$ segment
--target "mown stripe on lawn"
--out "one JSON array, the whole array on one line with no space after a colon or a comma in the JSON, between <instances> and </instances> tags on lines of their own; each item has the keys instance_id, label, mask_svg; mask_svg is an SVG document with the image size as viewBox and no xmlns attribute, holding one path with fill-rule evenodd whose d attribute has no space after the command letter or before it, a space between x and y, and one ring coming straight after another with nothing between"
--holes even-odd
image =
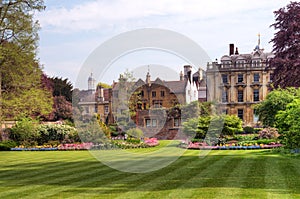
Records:
<instances>
[{"instance_id":1,"label":"mown stripe on lawn","mask_svg":"<svg viewBox=\"0 0 300 199\"><path fill-rule=\"evenodd\" d=\"M71 177L75 175L73 174L83 169L86 169L90 167L100 167L100 163L96 161L96 164L86 164L90 161L84 161L84 159L80 159L80 162L68 162L68 163L64 165L64 167L60 166L55 169L54 167L51 167L51 169L43 168L39 170L34 170L30 171L26 170L23 172L29 172L26 178L18 179L8 179L8 182L6 182L6 186L8 185L7 184L22 186L18 188L11 190L7 190L3 193L0 193L0 197L7 196L11 194L11 193L15 194L20 192L29 191L32 189L36 189L38 187L53 183L54 184L66 180L62 177ZM26 188L26 185L35 185L37 181L38 182L42 185L40 185L34 186L30 188ZM110 170L105 167L102 167L102 169L107 170L105 169ZM102 172L106 172L108 171L104 171ZM56 169L59 168L60 170Z\"/></svg>"},{"instance_id":2,"label":"mown stripe on lawn","mask_svg":"<svg viewBox=\"0 0 300 199\"><path fill-rule=\"evenodd\" d=\"M106 182L103 181L99 193L101 193L103 198L112 197L112 195L115 192L115 196L120 195L118 194L127 192L132 189L136 189L137 188L136 184L141 185L149 182L149 178L151 182L151 180L162 177L161 176L162 170L153 171L153 172L137 174L132 173L126 176L120 177L119 175L118 177ZM164 169L163 173L165 177L168 173L176 171L181 168L184 167L187 162L191 162L196 158L192 156L190 157L185 158L186 161L180 161L178 160L170 165L172 165L172 168L168 169ZM117 191L113 191L113 190L117 190ZM80 198L80 196L77 197ZM165 167L168 168L170 167Z\"/></svg>"},{"instance_id":3,"label":"mown stripe on lawn","mask_svg":"<svg viewBox=\"0 0 300 199\"><path fill-rule=\"evenodd\" d=\"M227 151L226 152L222 152L221 159L208 167L208 168L204 170L190 178L190 179L168 195L168 198L211 198L218 194L218 191L209 191L209 193L204 194L202 193L210 187L222 187L227 184L224 180L226 176L230 175L230 171L239 165L242 160L240 157L233 163L231 160L230 156L226 156L231 152ZM213 151L208 155L211 157L218 156L217 151ZM230 170L227 170L229 166Z\"/></svg>"},{"instance_id":4,"label":"mown stripe on lawn","mask_svg":"<svg viewBox=\"0 0 300 199\"><path fill-rule=\"evenodd\" d=\"M161 175L155 178L152 178L147 181L139 186L136 187L130 191L124 194L120 195L119 199L120 198L130 198L133 194L135 198L144 198L163 197L167 194L174 190L176 190L179 186L187 181L197 174L205 171L210 168L211 165L215 165L218 162L223 160L222 156L217 158L216 157L208 156L205 158L198 158L196 154L200 151L189 151L175 163L180 162L184 166L179 167L173 164L161 170L160 170L159 174L163 173L165 175ZM156 195L159 193L165 194L162 196ZM189 158L188 154L192 154ZM187 158L190 159L187 163ZM185 172L188 170L190 172ZM176 194L176 199L178 196Z\"/></svg>"},{"instance_id":5,"label":"mown stripe on lawn","mask_svg":"<svg viewBox=\"0 0 300 199\"><path fill-rule=\"evenodd\" d=\"M267 198L273 199L274 198L291 198L290 194L287 191L287 184L285 178L285 174L282 172L287 172L285 169L281 171L282 167L279 165L282 164L283 158L277 155L271 155L266 157L266 163L265 184L265 189L267 193Z\"/></svg>"}]
</instances>

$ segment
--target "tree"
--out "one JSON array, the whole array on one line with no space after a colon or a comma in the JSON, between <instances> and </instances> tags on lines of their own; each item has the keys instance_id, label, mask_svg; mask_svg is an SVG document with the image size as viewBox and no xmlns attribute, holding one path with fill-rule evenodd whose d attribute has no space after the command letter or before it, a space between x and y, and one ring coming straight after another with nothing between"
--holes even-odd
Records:
<instances>
[{"instance_id":1,"label":"tree","mask_svg":"<svg viewBox=\"0 0 300 199\"><path fill-rule=\"evenodd\" d=\"M275 37L270 41L273 42L273 51L275 56L270 62L270 68L274 67L273 82L274 87L277 88L280 86L282 88L293 86L300 87L300 80L298 76L300 73L300 2L291 2L285 7L281 8L277 11L274 12L275 16L275 23L271 25L275 30L279 30L275 33Z\"/></svg>"},{"instance_id":2,"label":"tree","mask_svg":"<svg viewBox=\"0 0 300 199\"><path fill-rule=\"evenodd\" d=\"M276 114L281 110L285 110L287 104L293 101L296 95L300 96L300 89L291 88L283 89L279 88L274 90L269 93L264 101L259 104L255 106L256 112L259 116L259 120L264 124L262 125L273 127L275 126L276 119L275 118Z\"/></svg>"},{"instance_id":3,"label":"tree","mask_svg":"<svg viewBox=\"0 0 300 199\"><path fill-rule=\"evenodd\" d=\"M276 127L278 128L279 132L282 136L281 135L282 142L285 146L286 148L291 149L299 149L300 147L300 99L298 98L299 99L294 99L292 102L287 105L285 110L280 110L276 116Z\"/></svg>"},{"instance_id":4,"label":"tree","mask_svg":"<svg viewBox=\"0 0 300 199\"><path fill-rule=\"evenodd\" d=\"M46 114L51 111L52 107L51 96L49 92L41 87L41 79L40 79L42 72L37 60L36 55L38 36L37 32L39 28L39 24L33 18L35 11L40 11L45 8L42 0L5 0L0 5L0 77L0 116L2 121L3 114L7 118L14 118L24 112L31 116L38 116L42 114Z\"/></svg>"},{"instance_id":5,"label":"tree","mask_svg":"<svg viewBox=\"0 0 300 199\"><path fill-rule=\"evenodd\" d=\"M73 86L71 82L66 78L64 79L56 77L52 77L54 78L50 78L53 83L53 96L64 96L65 98L68 102L72 102L72 98Z\"/></svg>"},{"instance_id":6,"label":"tree","mask_svg":"<svg viewBox=\"0 0 300 199\"><path fill-rule=\"evenodd\" d=\"M209 139L212 139L217 138L221 136L228 135L233 135L234 133L242 130L242 122L237 116L233 115L222 115L220 116L215 115L211 116L201 116L197 118L192 118L183 123L183 132L189 136L190 137L195 136L195 138L197 138L204 139L207 135L208 130L209 132Z\"/></svg>"}]
</instances>

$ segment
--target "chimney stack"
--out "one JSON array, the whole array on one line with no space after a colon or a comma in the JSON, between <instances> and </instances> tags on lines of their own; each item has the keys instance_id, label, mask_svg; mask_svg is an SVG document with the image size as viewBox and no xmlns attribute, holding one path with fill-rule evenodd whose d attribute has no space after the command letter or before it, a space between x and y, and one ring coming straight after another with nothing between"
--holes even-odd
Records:
<instances>
[{"instance_id":1,"label":"chimney stack","mask_svg":"<svg viewBox=\"0 0 300 199\"><path fill-rule=\"evenodd\" d=\"M234 44L229 44L229 56L233 55L234 53Z\"/></svg>"}]
</instances>

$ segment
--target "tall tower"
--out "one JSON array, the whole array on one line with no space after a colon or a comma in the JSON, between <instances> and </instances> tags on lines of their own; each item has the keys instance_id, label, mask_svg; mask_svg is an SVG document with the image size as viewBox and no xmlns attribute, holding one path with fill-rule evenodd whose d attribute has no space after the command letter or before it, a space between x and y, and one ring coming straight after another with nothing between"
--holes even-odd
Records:
<instances>
[{"instance_id":1,"label":"tall tower","mask_svg":"<svg viewBox=\"0 0 300 199\"><path fill-rule=\"evenodd\" d=\"M88 79L88 90L90 90L94 91L95 89L95 79L93 77L93 73L91 73L90 77Z\"/></svg>"}]
</instances>

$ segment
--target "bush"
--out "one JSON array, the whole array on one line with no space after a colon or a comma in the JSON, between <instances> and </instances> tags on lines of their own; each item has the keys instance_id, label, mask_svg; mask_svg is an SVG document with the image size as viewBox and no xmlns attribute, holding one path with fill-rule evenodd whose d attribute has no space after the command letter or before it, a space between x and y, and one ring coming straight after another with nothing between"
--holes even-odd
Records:
<instances>
[{"instance_id":1,"label":"bush","mask_svg":"<svg viewBox=\"0 0 300 199\"><path fill-rule=\"evenodd\" d=\"M277 129L275 128L267 127L269 128L265 128L259 132L259 136L258 134L259 139L277 139L279 136Z\"/></svg>"},{"instance_id":2,"label":"bush","mask_svg":"<svg viewBox=\"0 0 300 199\"><path fill-rule=\"evenodd\" d=\"M254 128L250 126L247 126L243 128L243 130L246 134L250 134L254 132Z\"/></svg>"},{"instance_id":3,"label":"bush","mask_svg":"<svg viewBox=\"0 0 300 199\"><path fill-rule=\"evenodd\" d=\"M80 141L77 130L73 127L68 125L52 124L40 124L37 129L40 135L38 140L38 144L43 145L41 144L48 143L53 141L57 141L61 143L71 143L78 142Z\"/></svg>"},{"instance_id":4,"label":"bush","mask_svg":"<svg viewBox=\"0 0 300 199\"><path fill-rule=\"evenodd\" d=\"M15 126L11 128L11 131L9 137L13 140L20 143L21 144L27 146L34 146L31 144L34 144L39 137L40 136L38 130L37 132L37 128L38 122L37 121L30 118L24 117L17 121Z\"/></svg>"},{"instance_id":5,"label":"bush","mask_svg":"<svg viewBox=\"0 0 300 199\"><path fill-rule=\"evenodd\" d=\"M139 139L142 137L143 137L143 131L141 129L137 128L132 128L128 130L127 130L126 134L127 132L128 136L133 137Z\"/></svg>"},{"instance_id":6,"label":"bush","mask_svg":"<svg viewBox=\"0 0 300 199\"><path fill-rule=\"evenodd\" d=\"M0 151L8 151L12 148L16 147L17 145L17 143L13 141L9 140L5 141L0 142Z\"/></svg>"}]
</instances>

